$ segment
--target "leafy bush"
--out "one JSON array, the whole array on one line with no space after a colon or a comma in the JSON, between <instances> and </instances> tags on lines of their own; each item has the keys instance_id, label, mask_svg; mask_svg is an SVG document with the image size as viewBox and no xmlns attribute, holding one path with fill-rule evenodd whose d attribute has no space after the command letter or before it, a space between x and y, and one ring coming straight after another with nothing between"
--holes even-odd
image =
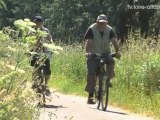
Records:
<instances>
[{"instance_id":1,"label":"leafy bush","mask_svg":"<svg viewBox=\"0 0 160 120\"><path fill-rule=\"evenodd\" d=\"M27 66L25 65L23 65L24 70L20 69L21 66L23 62L26 62L26 59L23 59L24 57L23 53L24 47L20 46L20 44L18 43L16 44L8 38L10 37L8 36L1 31L0 34L1 34L0 43L1 47L0 48L0 72L0 97L0 119L5 120L30 120L32 119L33 109L33 105L31 105L33 98L32 96L33 94L28 88L26 85L29 79L26 79L31 75L30 71L27 71Z\"/></svg>"},{"instance_id":2,"label":"leafy bush","mask_svg":"<svg viewBox=\"0 0 160 120\"><path fill-rule=\"evenodd\" d=\"M35 109L34 105L35 101L35 96L30 88L31 88L30 82L32 74L32 69L28 66L29 61L28 57L24 54L27 52L33 47L37 40L36 38L40 38L45 37L48 33L45 32L40 30L34 31L36 30L31 27L35 25L35 24L31 22L30 22L29 18L24 20L18 20L14 22L15 26L19 29L18 30L14 30L8 27L9 28L4 28L0 33L1 38L0 39L0 65L1 69L0 76L0 110L1 108L0 115L0 119L5 120L31 120L34 118L35 114ZM49 48L53 53L58 52L58 50L63 50L60 46L56 46L53 44L49 44L45 43L41 45ZM27 37L28 32L31 31L35 32L35 35Z\"/></svg>"}]
</instances>

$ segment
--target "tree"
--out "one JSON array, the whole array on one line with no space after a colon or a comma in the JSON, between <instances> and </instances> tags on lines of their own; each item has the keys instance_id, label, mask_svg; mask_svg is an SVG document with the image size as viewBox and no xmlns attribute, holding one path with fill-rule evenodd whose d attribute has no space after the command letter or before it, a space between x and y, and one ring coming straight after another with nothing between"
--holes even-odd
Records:
<instances>
[{"instance_id":1,"label":"tree","mask_svg":"<svg viewBox=\"0 0 160 120\"><path fill-rule=\"evenodd\" d=\"M6 5L4 1L2 0L0 2L0 9L6 9Z\"/></svg>"},{"instance_id":2,"label":"tree","mask_svg":"<svg viewBox=\"0 0 160 120\"><path fill-rule=\"evenodd\" d=\"M156 11L155 9L142 9L140 10L139 11L139 16L140 30L141 37L147 38L148 37L149 27L149 22L150 20L153 16ZM149 0L142 0L138 2L139 5L143 5L148 6L152 4L152 5L156 5L158 2L158 0L154 0L153 2Z\"/></svg>"},{"instance_id":3,"label":"tree","mask_svg":"<svg viewBox=\"0 0 160 120\"><path fill-rule=\"evenodd\" d=\"M6 8L7 9L3 9L1 12L2 16L1 19L2 17L1 29L4 26L13 26L13 22L18 19L22 18L22 19L27 17L28 18L32 18L37 14L41 14L41 1L39 0L38 1L30 0L25 1L23 0L5 0Z\"/></svg>"},{"instance_id":4,"label":"tree","mask_svg":"<svg viewBox=\"0 0 160 120\"><path fill-rule=\"evenodd\" d=\"M128 33L127 29L129 28L131 32L131 26L133 31L140 28L141 30L141 36L148 37L148 32L151 27L149 23L150 23L151 17L154 22L156 19L155 14L157 10L135 10L127 9L127 5L148 5L153 4L153 5L157 4L158 0L140 0L135 3L134 0L78 0L36 0L38 1L30 0L25 1L23 0L5 0L6 10L1 8L1 28L5 26L12 26L12 24L16 19L25 18L33 19L35 15L42 15L45 19L45 26L48 27L55 40L60 40L65 43L82 42L84 34L86 30L91 24L95 22L98 15L103 13L107 15L109 23L117 32L118 35L121 34L122 38L126 37ZM130 26L128 28L126 26ZM152 23L155 24L156 22Z\"/></svg>"}]
</instances>

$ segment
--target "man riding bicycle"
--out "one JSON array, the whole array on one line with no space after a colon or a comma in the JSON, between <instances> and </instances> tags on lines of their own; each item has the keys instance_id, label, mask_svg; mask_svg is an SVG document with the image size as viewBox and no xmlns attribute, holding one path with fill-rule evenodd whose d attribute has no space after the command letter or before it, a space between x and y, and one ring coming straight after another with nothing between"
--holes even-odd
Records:
<instances>
[{"instance_id":1,"label":"man riding bicycle","mask_svg":"<svg viewBox=\"0 0 160 120\"><path fill-rule=\"evenodd\" d=\"M108 54L107 61L108 77L110 81L114 76L114 69L115 63L114 59L110 56L109 55L111 52L111 48L110 44L112 43L114 45L116 52L116 57L119 58L120 58L121 54L120 55L119 47L117 41L117 39L115 33L111 27L106 23L108 23L107 16L103 14L102 14L98 16L96 23L92 24L88 29L85 34L86 46L87 64L88 73L87 74L87 84L85 90L86 91L89 93L88 98L88 104L94 104L96 103L94 97L95 88L96 84L96 72L98 67L98 63L90 56L93 54L104 54L102 53ZM109 82L110 86L112 86L111 82L110 84Z\"/></svg>"},{"instance_id":2,"label":"man riding bicycle","mask_svg":"<svg viewBox=\"0 0 160 120\"><path fill-rule=\"evenodd\" d=\"M35 16L34 21L36 25L34 28L35 30L39 30L38 29L42 31L44 31L48 33L46 38L44 39L40 39L42 40L38 41L39 39L37 40L36 44L33 49L34 52L44 52L46 54L47 54L51 55L51 51L47 48L46 47L42 47L42 50L39 51L39 48L37 48L42 46L39 45L42 45L44 43L53 43L51 34L50 33L48 29L43 26L44 22L44 19L40 16ZM45 66L43 66L43 72L45 76L45 84L47 88L46 93L47 96L51 95L50 94L50 92L47 85L48 85L48 82L51 74L50 63L50 57L48 57L45 61L45 63L44 61ZM36 64L35 66L37 59L34 55L31 61L31 66L37 67L36 66ZM34 89L36 85L35 86L33 82L32 88ZM35 33L29 33L30 35ZM32 74L32 78L34 75L35 74Z\"/></svg>"}]
</instances>

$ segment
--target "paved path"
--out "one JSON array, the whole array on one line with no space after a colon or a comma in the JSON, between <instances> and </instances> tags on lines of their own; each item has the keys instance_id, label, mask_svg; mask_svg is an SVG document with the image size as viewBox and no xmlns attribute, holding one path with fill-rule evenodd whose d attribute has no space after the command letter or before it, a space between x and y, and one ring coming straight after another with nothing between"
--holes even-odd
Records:
<instances>
[{"instance_id":1,"label":"paved path","mask_svg":"<svg viewBox=\"0 0 160 120\"><path fill-rule=\"evenodd\" d=\"M39 120L152 120L154 119L143 116L135 114L133 114L119 108L117 108L110 106L108 108L109 111L104 112L96 109L96 105L90 105L86 104L86 98L80 97L78 96L66 95L56 92L53 94L50 102L48 100L46 108L41 108L40 111L40 115Z\"/></svg>"}]
</instances>

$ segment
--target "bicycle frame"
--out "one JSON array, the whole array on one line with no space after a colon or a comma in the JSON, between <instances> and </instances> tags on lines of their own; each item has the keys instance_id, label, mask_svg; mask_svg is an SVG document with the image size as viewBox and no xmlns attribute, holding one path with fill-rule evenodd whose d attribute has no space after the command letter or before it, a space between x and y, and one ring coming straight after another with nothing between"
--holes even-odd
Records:
<instances>
[{"instance_id":1,"label":"bicycle frame","mask_svg":"<svg viewBox=\"0 0 160 120\"><path fill-rule=\"evenodd\" d=\"M102 105L102 109L105 110L106 110L108 103L109 86L109 81L110 81L107 74L107 64L105 60L105 58L109 56L109 55L113 57L117 57L116 56L115 54L101 54L103 55L97 54L93 54L93 56L91 57L95 57L92 59L96 58L94 59L98 62L98 66L97 73L96 73L98 77L98 82L99 82L98 86L98 90L95 91L95 96L98 101L98 108L97 106L98 110L100 108L100 104ZM105 104L103 100L103 99L105 93L106 97L105 95L106 99Z\"/></svg>"}]
</instances>

